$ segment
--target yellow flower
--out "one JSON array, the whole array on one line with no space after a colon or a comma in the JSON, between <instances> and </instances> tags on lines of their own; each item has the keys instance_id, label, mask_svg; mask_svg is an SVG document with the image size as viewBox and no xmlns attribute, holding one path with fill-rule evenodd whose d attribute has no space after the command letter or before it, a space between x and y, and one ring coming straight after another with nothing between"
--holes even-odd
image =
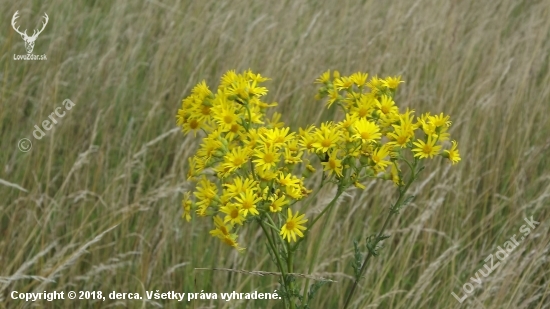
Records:
<instances>
[{"instance_id":1,"label":"yellow flower","mask_svg":"<svg viewBox=\"0 0 550 309\"><path fill-rule=\"evenodd\" d=\"M327 162L323 162L321 163L324 167L323 171L328 171L330 176L333 172L334 173L340 177L342 177L343 176L342 171L342 164L341 160L338 159L337 155L338 151L334 150L329 156Z\"/></svg>"},{"instance_id":2,"label":"yellow flower","mask_svg":"<svg viewBox=\"0 0 550 309\"><path fill-rule=\"evenodd\" d=\"M456 164L457 163L461 160L460 156L459 151L457 148L458 143L457 142L453 140L452 142L452 146L450 150L445 150L445 157L451 160L452 165Z\"/></svg>"},{"instance_id":3,"label":"yellow flower","mask_svg":"<svg viewBox=\"0 0 550 309\"><path fill-rule=\"evenodd\" d=\"M218 216L214 216L214 223L216 227L215 229L210 231L209 233L214 237L224 238L225 236L229 236L230 234L230 230L233 228L229 225L226 225L222 219Z\"/></svg>"},{"instance_id":4,"label":"yellow flower","mask_svg":"<svg viewBox=\"0 0 550 309\"><path fill-rule=\"evenodd\" d=\"M300 144L306 149L307 149L308 153L312 153L314 150L313 144L315 143L315 134L311 132L313 131L314 127L313 124L305 129L299 128Z\"/></svg>"},{"instance_id":5,"label":"yellow flower","mask_svg":"<svg viewBox=\"0 0 550 309\"><path fill-rule=\"evenodd\" d=\"M293 199L298 200L302 199L304 196L303 192L301 188L290 187L286 187L286 191L285 192L287 196Z\"/></svg>"},{"instance_id":6,"label":"yellow flower","mask_svg":"<svg viewBox=\"0 0 550 309\"><path fill-rule=\"evenodd\" d=\"M439 114L441 115L430 116L429 119L431 123L437 127L441 127L445 126L446 127L450 127L452 122L448 119L450 119L450 116L446 116L442 113Z\"/></svg>"},{"instance_id":7,"label":"yellow flower","mask_svg":"<svg viewBox=\"0 0 550 309\"><path fill-rule=\"evenodd\" d=\"M372 160L375 164L374 168L377 173L383 171L391 162L384 159L390 154L391 148L391 146L385 145L377 149L372 153L371 158Z\"/></svg>"},{"instance_id":8,"label":"yellow flower","mask_svg":"<svg viewBox=\"0 0 550 309\"><path fill-rule=\"evenodd\" d=\"M225 191L226 191L229 197L234 197L239 195L249 189L255 189L258 183L254 180L249 178L243 179L242 177L238 176L233 179L234 184L231 184L227 183L223 185L226 189Z\"/></svg>"},{"instance_id":9,"label":"yellow flower","mask_svg":"<svg viewBox=\"0 0 550 309\"><path fill-rule=\"evenodd\" d=\"M221 212L226 214L225 218L224 219L224 223L229 222L230 222L231 225L238 224L242 225L245 219L244 215L244 211L235 205L230 203L226 205L221 207L220 210Z\"/></svg>"},{"instance_id":10,"label":"yellow flower","mask_svg":"<svg viewBox=\"0 0 550 309\"><path fill-rule=\"evenodd\" d=\"M380 113L379 117L378 124L380 127L383 134L384 135L386 135L392 129L391 127L395 124L399 122L399 114L397 113L391 112L387 114Z\"/></svg>"},{"instance_id":11,"label":"yellow flower","mask_svg":"<svg viewBox=\"0 0 550 309\"><path fill-rule=\"evenodd\" d=\"M356 133L354 136L356 138L361 139L365 142L370 142L381 139L381 135L379 127L373 122L368 121L363 118L356 122L354 126Z\"/></svg>"},{"instance_id":12,"label":"yellow flower","mask_svg":"<svg viewBox=\"0 0 550 309\"><path fill-rule=\"evenodd\" d=\"M289 133L290 128L287 127L282 129L276 128L269 130L267 130L264 134L260 135L261 138L265 143L268 146L274 145L278 149L286 143L294 139L295 132Z\"/></svg>"},{"instance_id":13,"label":"yellow flower","mask_svg":"<svg viewBox=\"0 0 550 309\"><path fill-rule=\"evenodd\" d=\"M176 116L176 122L177 126L183 126L183 125L187 120L189 116L187 111L184 106L182 109L178 109Z\"/></svg>"},{"instance_id":14,"label":"yellow flower","mask_svg":"<svg viewBox=\"0 0 550 309\"><path fill-rule=\"evenodd\" d=\"M183 213L182 218L185 218L188 223L191 219L191 215L190 214L192 205L192 201L190 199L190 192L186 192L182 201Z\"/></svg>"},{"instance_id":15,"label":"yellow flower","mask_svg":"<svg viewBox=\"0 0 550 309\"><path fill-rule=\"evenodd\" d=\"M399 126L395 126L395 131L393 132L388 133L387 136L394 140L388 143L394 145L396 145L402 148L405 148L410 140L412 136L408 132L404 130L400 127Z\"/></svg>"},{"instance_id":16,"label":"yellow flower","mask_svg":"<svg viewBox=\"0 0 550 309\"><path fill-rule=\"evenodd\" d=\"M287 213L288 214L286 223L282 226L281 230L280 235L282 235L283 239L287 238L288 242L296 241L296 234L300 237L304 237L302 231L306 231L306 227L302 225L304 223L308 221L308 219L304 219L305 213L299 216L297 211L294 217L290 208L288 208Z\"/></svg>"},{"instance_id":17,"label":"yellow flower","mask_svg":"<svg viewBox=\"0 0 550 309\"><path fill-rule=\"evenodd\" d=\"M186 118L181 120L182 122L181 127L182 125L182 131L186 134L187 134L191 131L195 132L194 133L194 136L196 136L196 132L200 130L202 128L206 128L206 125L201 121L197 119L194 119ZM179 119L178 122L180 121Z\"/></svg>"},{"instance_id":18,"label":"yellow flower","mask_svg":"<svg viewBox=\"0 0 550 309\"><path fill-rule=\"evenodd\" d=\"M427 118L432 116L428 116L425 118L424 119L425 115L422 115L422 118L419 118L418 121L418 125L421 126L425 134L429 136L436 135L436 127L430 120Z\"/></svg>"},{"instance_id":19,"label":"yellow flower","mask_svg":"<svg viewBox=\"0 0 550 309\"><path fill-rule=\"evenodd\" d=\"M205 80L204 80L199 83L192 89L192 93L203 99L204 98L211 96L212 96L212 93L207 85Z\"/></svg>"},{"instance_id":20,"label":"yellow flower","mask_svg":"<svg viewBox=\"0 0 550 309\"><path fill-rule=\"evenodd\" d=\"M400 186L404 184L400 176L401 171L397 166L395 162L391 167L391 172L390 170L392 181L398 186Z\"/></svg>"},{"instance_id":21,"label":"yellow flower","mask_svg":"<svg viewBox=\"0 0 550 309\"><path fill-rule=\"evenodd\" d=\"M401 81L401 76L398 76L394 77L388 77L383 81L383 85L389 88L390 89L396 89L400 83L402 83L405 81Z\"/></svg>"},{"instance_id":22,"label":"yellow flower","mask_svg":"<svg viewBox=\"0 0 550 309\"><path fill-rule=\"evenodd\" d=\"M203 170L204 164L201 159L198 158L194 156L189 158L188 159L188 166L187 179L190 180L195 179L199 172Z\"/></svg>"},{"instance_id":23,"label":"yellow flower","mask_svg":"<svg viewBox=\"0 0 550 309\"><path fill-rule=\"evenodd\" d=\"M236 240L238 236L235 234L229 234L231 235L227 235L220 239L224 242L224 243L235 248L236 249L240 252L241 252L246 249L244 248L239 246L239 245Z\"/></svg>"},{"instance_id":24,"label":"yellow flower","mask_svg":"<svg viewBox=\"0 0 550 309\"><path fill-rule=\"evenodd\" d=\"M209 122L211 122L211 116L212 112L211 110L211 106L204 104L200 104L202 105L195 106L191 109L190 110L190 114L193 116L191 117L200 121Z\"/></svg>"},{"instance_id":25,"label":"yellow flower","mask_svg":"<svg viewBox=\"0 0 550 309\"><path fill-rule=\"evenodd\" d=\"M303 155L303 151L295 152L297 151L292 151L291 149L287 148L285 148L284 159L285 163L288 164L296 164L303 161L302 160L301 158Z\"/></svg>"},{"instance_id":26,"label":"yellow flower","mask_svg":"<svg viewBox=\"0 0 550 309\"><path fill-rule=\"evenodd\" d=\"M267 119L267 124L269 127L276 128L280 128L285 126L284 122L280 122L280 119L282 115L281 113L275 112L272 116L272 118L271 119Z\"/></svg>"},{"instance_id":27,"label":"yellow flower","mask_svg":"<svg viewBox=\"0 0 550 309\"><path fill-rule=\"evenodd\" d=\"M330 70L328 70L322 74L319 78L315 80L315 83L323 84L328 82L330 79Z\"/></svg>"},{"instance_id":28,"label":"yellow flower","mask_svg":"<svg viewBox=\"0 0 550 309\"><path fill-rule=\"evenodd\" d=\"M260 101L257 97L253 97L250 101L250 107L249 105L250 114L249 116L248 111L245 109L241 109L239 110L240 114L247 122L255 124L264 124L263 118L265 115L262 109L271 106L276 106L276 102L275 105L269 105L266 103Z\"/></svg>"},{"instance_id":29,"label":"yellow flower","mask_svg":"<svg viewBox=\"0 0 550 309\"><path fill-rule=\"evenodd\" d=\"M361 87L365 85L368 77L368 74L366 73L356 72L358 73L355 73L350 76L350 80L359 87Z\"/></svg>"},{"instance_id":30,"label":"yellow flower","mask_svg":"<svg viewBox=\"0 0 550 309\"><path fill-rule=\"evenodd\" d=\"M215 184L211 182L205 177L203 176L199 182L195 191L194 194L198 200L197 205L202 206L208 207L212 201L217 195L217 188Z\"/></svg>"},{"instance_id":31,"label":"yellow flower","mask_svg":"<svg viewBox=\"0 0 550 309\"><path fill-rule=\"evenodd\" d=\"M207 210L209 205L207 204L198 204L197 203L198 207L196 211L196 214L199 216L204 217L208 215Z\"/></svg>"},{"instance_id":32,"label":"yellow flower","mask_svg":"<svg viewBox=\"0 0 550 309\"><path fill-rule=\"evenodd\" d=\"M370 115L378 102L378 100L371 95L361 95L358 101L357 102L357 106L355 106L351 108L351 112L355 113L358 117L363 118L364 118Z\"/></svg>"},{"instance_id":33,"label":"yellow flower","mask_svg":"<svg viewBox=\"0 0 550 309\"><path fill-rule=\"evenodd\" d=\"M213 137L213 134L210 134L207 138L203 139L203 141L200 146L199 150L197 150L197 156L206 160L210 159L213 156L217 155L219 149L220 151L223 146L222 142L218 139Z\"/></svg>"},{"instance_id":34,"label":"yellow flower","mask_svg":"<svg viewBox=\"0 0 550 309\"><path fill-rule=\"evenodd\" d=\"M248 159L249 151L248 149L239 147L235 147L231 152L227 153L225 157L225 162L221 165L225 170L225 176L240 168L243 164L247 163Z\"/></svg>"},{"instance_id":35,"label":"yellow flower","mask_svg":"<svg viewBox=\"0 0 550 309\"><path fill-rule=\"evenodd\" d=\"M431 116L429 112L421 116L421 118L418 118L418 126L421 126L426 135L430 135L436 138L440 141L445 141L449 139L450 135L447 131L451 124L451 121L449 121L450 116L446 116L442 113L439 115Z\"/></svg>"},{"instance_id":36,"label":"yellow flower","mask_svg":"<svg viewBox=\"0 0 550 309\"><path fill-rule=\"evenodd\" d=\"M282 210L282 207L290 203L289 202L288 199L287 201L284 195L282 195L282 196L278 198L275 196L273 196L269 197L269 201L272 203L269 204L269 208L271 212L278 212Z\"/></svg>"},{"instance_id":37,"label":"yellow flower","mask_svg":"<svg viewBox=\"0 0 550 309\"><path fill-rule=\"evenodd\" d=\"M259 213L256 208L256 204L263 199L257 198L252 189L247 189L245 192L240 194L241 195L235 198L236 202L236 206L243 210L243 215L245 218L248 214L249 211L252 215L258 215Z\"/></svg>"},{"instance_id":38,"label":"yellow flower","mask_svg":"<svg viewBox=\"0 0 550 309\"><path fill-rule=\"evenodd\" d=\"M345 117L346 118L339 123L338 122L338 127L347 129L351 127L357 120L358 119L357 114L353 113L354 114L346 113Z\"/></svg>"},{"instance_id":39,"label":"yellow flower","mask_svg":"<svg viewBox=\"0 0 550 309\"><path fill-rule=\"evenodd\" d=\"M403 114L399 114L399 125L393 125L393 127L397 129L399 126L403 132L408 134L410 137L414 136L414 131L418 128L418 124L413 124L414 115L413 117L414 110L410 111L407 107L407 111Z\"/></svg>"},{"instance_id":40,"label":"yellow flower","mask_svg":"<svg viewBox=\"0 0 550 309\"><path fill-rule=\"evenodd\" d=\"M338 90L345 90L353 86L353 81L348 77L340 77L342 78L335 79L334 84L335 88Z\"/></svg>"},{"instance_id":41,"label":"yellow flower","mask_svg":"<svg viewBox=\"0 0 550 309\"><path fill-rule=\"evenodd\" d=\"M335 88L330 88L328 91L328 95L327 108L329 108L336 102L340 99L340 96L338 90Z\"/></svg>"},{"instance_id":42,"label":"yellow flower","mask_svg":"<svg viewBox=\"0 0 550 309\"><path fill-rule=\"evenodd\" d=\"M263 145L265 146L260 149L256 149L254 156L258 158L252 162L256 163L256 168L265 171L277 166L279 162L279 157L280 155L272 144L272 146Z\"/></svg>"},{"instance_id":43,"label":"yellow flower","mask_svg":"<svg viewBox=\"0 0 550 309\"><path fill-rule=\"evenodd\" d=\"M395 105L395 103L391 97L384 95L381 97L381 101L377 102L377 106L383 114L396 113L398 113L398 109Z\"/></svg>"},{"instance_id":44,"label":"yellow flower","mask_svg":"<svg viewBox=\"0 0 550 309\"><path fill-rule=\"evenodd\" d=\"M246 73L248 78L252 80L254 82L259 83L264 82L272 79L264 77L263 78L260 74L256 74L254 73L250 70L249 70L244 73Z\"/></svg>"},{"instance_id":45,"label":"yellow flower","mask_svg":"<svg viewBox=\"0 0 550 309\"><path fill-rule=\"evenodd\" d=\"M220 86L222 89L231 85L235 82L236 82L239 77L238 76L234 70L230 70L223 75L221 79Z\"/></svg>"},{"instance_id":46,"label":"yellow flower","mask_svg":"<svg viewBox=\"0 0 550 309\"><path fill-rule=\"evenodd\" d=\"M320 129L317 129L315 133L315 141L312 145L316 150L318 152L326 152L330 149L336 147L337 143L341 140L340 134L338 132L337 128L332 125L332 123L323 123Z\"/></svg>"},{"instance_id":47,"label":"yellow flower","mask_svg":"<svg viewBox=\"0 0 550 309\"><path fill-rule=\"evenodd\" d=\"M291 174L286 174L286 175L282 172L280 172L277 181L280 184L285 187L289 187L300 188L299 184L300 182L300 180L295 176Z\"/></svg>"},{"instance_id":48,"label":"yellow flower","mask_svg":"<svg viewBox=\"0 0 550 309\"><path fill-rule=\"evenodd\" d=\"M367 84L367 88L368 86L371 90L372 95L373 94L378 94L380 91L380 87L381 89L384 84L384 80L381 79L376 76L375 76L371 78L371 79Z\"/></svg>"},{"instance_id":49,"label":"yellow flower","mask_svg":"<svg viewBox=\"0 0 550 309\"><path fill-rule=\"evenodd\" d=\"M435 138L434 140L430 134L426 143L421 140L417 140L419 141L412 144L418 147L412 149L412 151L417 153L414 154L415 157L424 158L433 158L433 156L438 154L442 147L439 145L435 145L436 141Z\"/></svg>"},{"instance_id":50,"label":"yellow flower","mask_svg":"<svg viewBox=\"0 0 550 309\"><path fill-rule=\"evenodd\" d=\"M226 132L231 130L234 125L238 125L239 116L238 115L235 107L232 102L227 101L225 94L219 91L214 100L214 108L212 106L213 118L217 123L221 132Z\"/></svg>"},{"instance_id":51,"label":"yellow flower","mask_svg":"<svg viewBox=\"0 0 550 309\"><path fill-rule=\"evenodd\" d=\"M259 97L264 96L267 92L267 88L257 86L259 80L266 80L259 75L258 74L259 78L250 79L250 76L246 76L242 75L238 75L236 79L227 88L227 94L230 96L234 96L239 98L244 101L248 101L253 96ZM254 73L248 72L252 74Z\"/></svg>"},{"instance_id":52,"label":"yellow flower","mask_svg":"<svg viewBox=\"0 0 550 309\"><path fill-rule=\"evenodd\" d=\"M260 133L257 129L253 128L252 127L249 131L244 133L242 142L243 142L246 147L252 150L253 149L257 146L260 141L261 143Z\"/></svg>"}]
</instances>

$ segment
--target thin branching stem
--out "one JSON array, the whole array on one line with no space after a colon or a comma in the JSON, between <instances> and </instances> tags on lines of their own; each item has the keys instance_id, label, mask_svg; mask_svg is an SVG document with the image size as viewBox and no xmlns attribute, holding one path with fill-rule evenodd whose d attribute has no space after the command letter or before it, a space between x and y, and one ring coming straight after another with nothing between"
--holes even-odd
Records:
<instances>
[{"instance_id":1,"label":"thin branching stem","mask_svg":"<svg viewBox=\"0 0 550 309\"><path fill-rule=\"evenodd\" d=\"M374 240L372 244L372 249L375 250L378 243L385 238L383 234L388 225L390 220L394 215L398 213L398 209L400 208L404 201L405 196L408 189L412 183L416 178L418 172L415 171L416 163L416 159L412 166L410 164L407 160L405 160L411 169L412 174L410 178L404 187L399 189L399 197L396 203L391 207L382 227ZM373 255L372 251L369 249L364 260L362 264L358 275L355 279L353 284L346 298L344 309L347 309L350 303L352 297L358 285L359 281L363 275L366 269L366 267L370 259Z\"/></svg>"}]
</instances>

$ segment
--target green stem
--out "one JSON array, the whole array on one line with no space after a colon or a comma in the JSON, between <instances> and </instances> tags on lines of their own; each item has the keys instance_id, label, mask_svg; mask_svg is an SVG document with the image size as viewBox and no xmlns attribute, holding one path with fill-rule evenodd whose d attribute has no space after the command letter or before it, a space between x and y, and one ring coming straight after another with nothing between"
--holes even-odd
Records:
<instances>
[{"instance_id":1,"label":"green stem","mask_svg":"<svg viewBox=\"0 0 550 309\"><path fill-rule=\"evenodd\" d=\"M266 215L270 223L273 227L278 232L281 230L277 229L276 225L269 214ZM278 235L276 235L280 237L276 237L280 242L282 246L285 250L288 256L288 251L286 251L286 247L283 239ZM292 272L290 270L289 268L289 272Z\"/></svg>"},{"instance_id":2,"label":"green stem","mask_svg":"<svg viewBox=\"0 0 550 309\"><path fill-rule=\"evenodd\" d=\"M254 166L252 162L252 160L249 161L250 165L251 173L253 176L254 180L258 181L256 180L258 180L255 172L254 171Z\"/></svg>"},{"instance_id":3,"label":"green stem","mask_svg":"<svg viewBox=\"0 0 550 309\"><path fill-rule=\"evenodd\" d=\"M408 189L417 176L418 175L413 166L416 166L416 160L412 167L406 160L405 160L411 169L412 174L409 180L404 188L399 190L399 196L398 200L395 205L391 208L387 217L380 231L374 241L373 248L376 248L378 242L385 238L382 236L392 216L397 213L396 209L399 209L404 200L405 195ZM364 271L366 270L366 266L372 255L371 251L369 250L363 262L358 276L355 280L347 297L345 304L343 308L347 309L353 295L358 285L360 279L363 275Z\"/></svg>"},{"instance_id":4,"label":"green stem","mask_svg":"<svg viewBox=\"0 0 550 309\"><path fill-rule=\"evenodd\" d=\"M293 267L294 259L294 251L290 249L290 243L288 246L288 252L287 257L288 255L287 264L288 273L293 273L294 269ZM290 281L289 288L291 291L294 290L294 283ZM293 309L294 309L294 303L290 297L290 307Z\"/></svg>"},{"instance_id":5,"label":"green stem","mask_svg":"<svg viewBox=\"0 0 550 309\"><path fill-rule=\"evenodd\" d=\"M276 258L278 268L281 273L282 279L283 287L287 295L289 295L288 287L287 285L286 278L286 274L282 264L281 259L277 250L269 235L269 234L262 220L258 220L258 221L268 240L268 243L272 250ZM287 308L286 300L283 296L284 307ZM291 308L293 308L294 307L291 301Z\"/></svg>"}]
</instances>

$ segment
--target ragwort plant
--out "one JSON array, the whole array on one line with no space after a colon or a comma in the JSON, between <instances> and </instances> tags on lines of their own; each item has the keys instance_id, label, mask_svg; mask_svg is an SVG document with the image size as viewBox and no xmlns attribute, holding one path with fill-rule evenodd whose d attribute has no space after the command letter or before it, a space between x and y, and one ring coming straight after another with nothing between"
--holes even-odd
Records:
<instances>
[{"instance_id":1,"label":"ragwort plant","mask_svg":"<svg viewBox=\"0 0 550 309\"><path fill-rule=\"evenodd\" d=\"M390 180L397 187L397 200L390 207L381 230L367 239L365 255L356 241L353 266L355 280L346 297L345 308L349 303L370 258L377 255L380 241L388 237L384 232L391 218L414 197L406 195L408 188L418 177L422 169L424 160L442 156L454 164L461 160L456 141L449 142L450 117L442 113L438 115L423 114L415 120L414 111L408 109L401 114L393 99L402 77L370 78L363 72L341 77L337 71L323 73L315 82L321 85L316 98L327 100L327 107L338 105L344 112L343 120L323 122L320 126L310 125L294 133L280 119L281 115L275 112L271 119L266 118L266 110L278 104L261 101L269 90L261 85L268 79L249 71L238 74L232 70L223 75L217 92L212 92L204 81L194 87L191 94L183 100L177 115L177 123L185 134L201 132L205 135L195 155L189 159L188 178L197 182L194 192L186 192L182 202L184 219L190 222L192 215L207 218L213 222L212 236L241 252L246 250L237 238L245 225L258 224L263 231L271 255L280 273L280 292L285 308L309 308L309 303L323 281L318 281L310 286L307 278L303 293L296 287L294 262L297 249L307 237L308 231L335 205L338 198L351 187L365 189L363 182L370 179ZM322 187L330 182L337 187L335 196L322 211L307 218L305 211ZM305 180L318 170L322 175L322 180L315 189L305 186Z\"/></svg>"}]
</instances>

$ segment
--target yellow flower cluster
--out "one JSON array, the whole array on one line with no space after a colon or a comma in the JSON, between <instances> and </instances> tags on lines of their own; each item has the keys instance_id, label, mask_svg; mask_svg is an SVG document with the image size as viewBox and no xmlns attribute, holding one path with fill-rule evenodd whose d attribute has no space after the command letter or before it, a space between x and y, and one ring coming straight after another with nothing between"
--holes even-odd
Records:
<instances>
[{"instance_id":1,"label":"yellow flower cluster","mask_svg":"<svg viewBox=\"0 0 550 309\"><path fill-rule=\"evenodd\" d=\"M317 98L327 98L327 106L337 105L343 108L346 117L338 122L325 122L318 127L311 125L294 133L279 120L281 115L275 112L270 120L266 115L267 109L277 104L262 101L268 90L260 85L268 79L249 71L238 74L232 70L223 75L216 93L212 92L204 81L194 87L190 96L184 99L176 117L184 133L201 132L205 135L195 155L189 159L188 178L197 182L194 192L187 192L182 202L185 220L190 221L192 213L213 218L214 228L209 234L242 251L237 241L237 232L245 223L257 220L265 221L272 228L277 228L281 238L296 242L296 235L303 238L307 219L295 212L290 207L313 192L304 186L304 178L316 171L314 165L319 164L323 168L324 180L333 182L344 188L354 185L363 189L362 181L370 177L391 180L397 185L402 185L399 163L406 149L411 150L418 159L433 158L436 154L446 157L454 164L460 160L456 142L452 141L452 147L442 152L442 143L449 140L450 116L423 114L414 122L414 110L401 114L393 99L395 92L401 81L400 77L389 77L385 79L374 77L369 80L365 72L342 77L337 71L323 73L316 81L321 84ZM422 130L425 137L417 139L414 132Z\"/></svg>"},{"instance_id":2,"label":"yellow flower cluster","mask_svg":"<svg viewBox=\"0 0 550 309\"><path fill-rule=\"evenodd\" d=\"M433 116L428 113L422 115L414 122L414 111L408 110L401 114L393 99L397 88L402 81L400 76L382 79L375 76L368 80L368 74L359 72L348 76L341 76L337 70L331 75L328 70L315 81L322 84L316 96L317 99L327 98L327 104L329 108L334 104L340 106L345 114L345 118L337 123L330 122L322 124L320 129L306 132L301 136L304 141L312 140L309 150L318 153L326 153L326 158L322 164L326 172L342 177L347 169L353 172L349 175L353 178L365 173L369 177L376 174L386 179L392 179L397 186L402 184L399 163L405 149L410 149L418 159L432 158L437 154L449 159L453 165L461 160L457 147L457 142L453 140L451 149L441 153L442 143L449 140L448 128L452 125L448 115L441 114ZM416 132L419 128L424 134L424 139L416 139ZM357 181L355 186L362 187Z\"/></svg>"}]
</instances>

